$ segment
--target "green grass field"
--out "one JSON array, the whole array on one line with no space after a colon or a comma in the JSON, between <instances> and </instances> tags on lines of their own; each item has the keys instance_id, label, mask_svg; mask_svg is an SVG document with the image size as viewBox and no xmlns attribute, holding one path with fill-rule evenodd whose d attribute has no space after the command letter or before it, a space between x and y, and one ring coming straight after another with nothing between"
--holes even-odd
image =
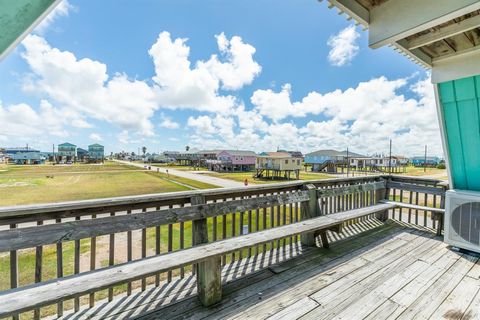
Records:
<instances>
[{"instance_id":1,"label":"green grass field","mask_svg":"<svg viewBox=\"0 0 480 320\"><path fill-rule=\"evenodd\" d=\"M260 184L275 183L284 182L287 180L279 180L257 179L253 179L254 172L219 172L221 173L214 172L204 173L204 174L220 178L228 179L236 181L243 182L247 179L249 184ZM300 180L315 180L333 178L335 176L322 173L308 172L300 171Z\"/></svg>"},{"instance_id":2,"label":"green grass field","mask_svg":"<svg viewBox=\"0 0 480 320\"><path fill-rule=\"evenodd\" d=\"M104 165L87 164L63 165L46 165L26 166L4 165L0 167L0 206L69 201L120 196L136 195L180 191L196 188L197 189L214 188L215 186L170 175L168 179L164 174L145 171L141 169L107 161ZM178 182L185 185L173 183Z\"/></svg>"}]
</instances>

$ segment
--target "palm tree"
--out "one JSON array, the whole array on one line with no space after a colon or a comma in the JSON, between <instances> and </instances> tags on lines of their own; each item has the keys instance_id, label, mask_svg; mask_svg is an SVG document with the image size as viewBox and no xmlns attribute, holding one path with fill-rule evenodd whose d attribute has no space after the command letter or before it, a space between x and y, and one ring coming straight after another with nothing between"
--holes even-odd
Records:
<instances>
[{"instance_id":1,"label":"palm tree","mask_svg":"<svg viewBox=\"0 0 480 320\"><path fill-rule=\"evenodd\" d=\"M188 152L190 149L191 148L187 145L185 148L186 151Z\"/></svg>"},{"instance_id":2,"label":"palm tree","mask_svg":"<svg viewBox=\"0 0 480 320\"><path fill-rule=\"evenodd\" d=\"M147 149L144 145L142 148L143 158L145 158L145 156Z\"/></svg>"}]
</instances>

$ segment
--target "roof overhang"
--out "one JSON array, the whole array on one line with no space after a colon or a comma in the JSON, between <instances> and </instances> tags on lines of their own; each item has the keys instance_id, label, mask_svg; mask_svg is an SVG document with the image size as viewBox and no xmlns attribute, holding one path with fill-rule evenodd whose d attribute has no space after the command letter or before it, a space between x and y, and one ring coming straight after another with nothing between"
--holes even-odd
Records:
<instances>
[{"instance_id":1,"label":"roof overhang","mask_svg":"<svg viewBox=\"0 0 480 320\"><path fill-rule=\"evenodd\" d=\"M337 7L339 14L345 14L362 26L369 29L369 46L374 49L384 46L390 46L401 53L424 67L432 70L432 82L440 82L480 74L480 19L480 0L328 0L329 8Z\"/></svg>"},{"instance_id":2,"label":"roof overhang","mask_svg":"<svg viewBox=\"0 0 480 320\"><path fill-rule=\"evenodd\" d=\"M42 21L62 0L0 0L0 61L5 57Z\"/></svg>"}]
</instances>

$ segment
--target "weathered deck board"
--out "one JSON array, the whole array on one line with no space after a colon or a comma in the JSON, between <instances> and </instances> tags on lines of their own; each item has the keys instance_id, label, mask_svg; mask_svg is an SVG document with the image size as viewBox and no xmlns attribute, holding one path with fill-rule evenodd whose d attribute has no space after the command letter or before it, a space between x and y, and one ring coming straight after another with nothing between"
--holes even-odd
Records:
<instances>
[{"instance_id":1,"label":"weathered deck board","mask_svg":"<svg viewBox=\"0 0 480 320\"><path fill-rule=\"evenodd\" d=\"M144 319L164 318L173 319L311 319L439 319L443 318L472 319L479 316L480 300L480 263L477 258L449 250L448 246L432 233L417 229L407 228L400 223L392 222L379 226L370 220L347 226L338 238L343 238L348 234L354 235L344 240L332 242L330 249L297 247L267 251L263 258L250 259L246 258L231 265L227 264L223 269L224 295L222 302L208 308L202 307L197 298L194 278L187 276L162 287L135 293L128 297L113 301L114 305L98 303L94 309L78 314L74 318L122 319L140 316ZM363 233L357 233L368 225L377 226ZM332 232L330 238L338 237Z\"/></svg>"},{"instance_id":2,"label":"weathered deck board","mask_svg":"<svg viewBox=\"0 0 480 320\"><path fill-rule=\"evenodd\" d=\"M178 317L183 318L199 319L203 317L207 317L215 319L234 317L239 314L239 310L245 310L247 306L255 308L258 312L259 303L264 300L279 293L288 290L297 285L301 282L311 278L325 270L330 270L334 267L339 266L355 257L360 252L365 252L374 248L376 241L390 237L399 230L383 229L383 232L368 234L362 234L355 238L340 242L335 246L332 245L330 252L324 249L318 249L319 253L318 256L299 264L292 263L292 267L288 270L277 275L273 278L264 280L256 283L251 283L249 287L242 290L235 290L229 294L225 293L225 298L221 304L206 309L201 307L196 300L192 300L190 304L182 303L177 306L171 306L151 315L151 319L160 316L170 318ZM253 318L257 318L259 313L254 311ZM326 280L320 278L317 284L320 284Z\"/></svg>"}]
</instances>

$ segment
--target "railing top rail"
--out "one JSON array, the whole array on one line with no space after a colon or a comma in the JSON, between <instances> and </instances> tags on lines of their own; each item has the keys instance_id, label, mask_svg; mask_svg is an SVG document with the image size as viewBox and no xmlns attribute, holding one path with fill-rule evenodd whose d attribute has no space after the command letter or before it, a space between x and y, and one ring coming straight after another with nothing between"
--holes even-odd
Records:
<instances>
[{"instance_id":1,"label":"railing top rail","mask_svg":"<svg viewBox=\"0 0 480 320\"><path fill-rule=\"evenodd\" d=\"M190 197L197 195L203 195L207 201L222 199L233 198L298 190L307 184L313 184L318 188L350 183L378 181L383 178L390 179L397 181L407 181L440 186L441 180L418 178L413 178L398 176L376 175L365 176L316 180L295 181L272 184L268 184L243 187L197 190L193 190L177 192L108 198L75 201L40 204L0 207L0 224L4 224L11 219L20 219L18 223L30 221L32 217L39 218L41 214L45 219L62 218L114 211L132 210L155 207L174 205L178 205L190 203Z\"/></svg>"},{"instance_id":2,"label":"railing top rail","mask_svg":"<svg viewBox=\"0 0 480 320\"><path fill-rule=\"evenodd\" d=\"M105 210L110 207L127 206L132 206L136 204L146 204L154 207L156 203L167 202L163 205L168 205L170 200L174 204L189 203L191 197L200 194L205 196L207 201L216 199L236 197L243 195L250 195L285 191L299 189L306 184L325 185L336 184L366 180L372 180L382 176L369 176L365 177L345 178L336 179L338 178L318 180L295 181L271 184L258 185L245 187L225 188L194 190L153 194L95 199L52 203L0 207L0 220L8 217L29 215L48 212L72 211L81 209L98 208Z\"/></svg>"}]
</instances>

